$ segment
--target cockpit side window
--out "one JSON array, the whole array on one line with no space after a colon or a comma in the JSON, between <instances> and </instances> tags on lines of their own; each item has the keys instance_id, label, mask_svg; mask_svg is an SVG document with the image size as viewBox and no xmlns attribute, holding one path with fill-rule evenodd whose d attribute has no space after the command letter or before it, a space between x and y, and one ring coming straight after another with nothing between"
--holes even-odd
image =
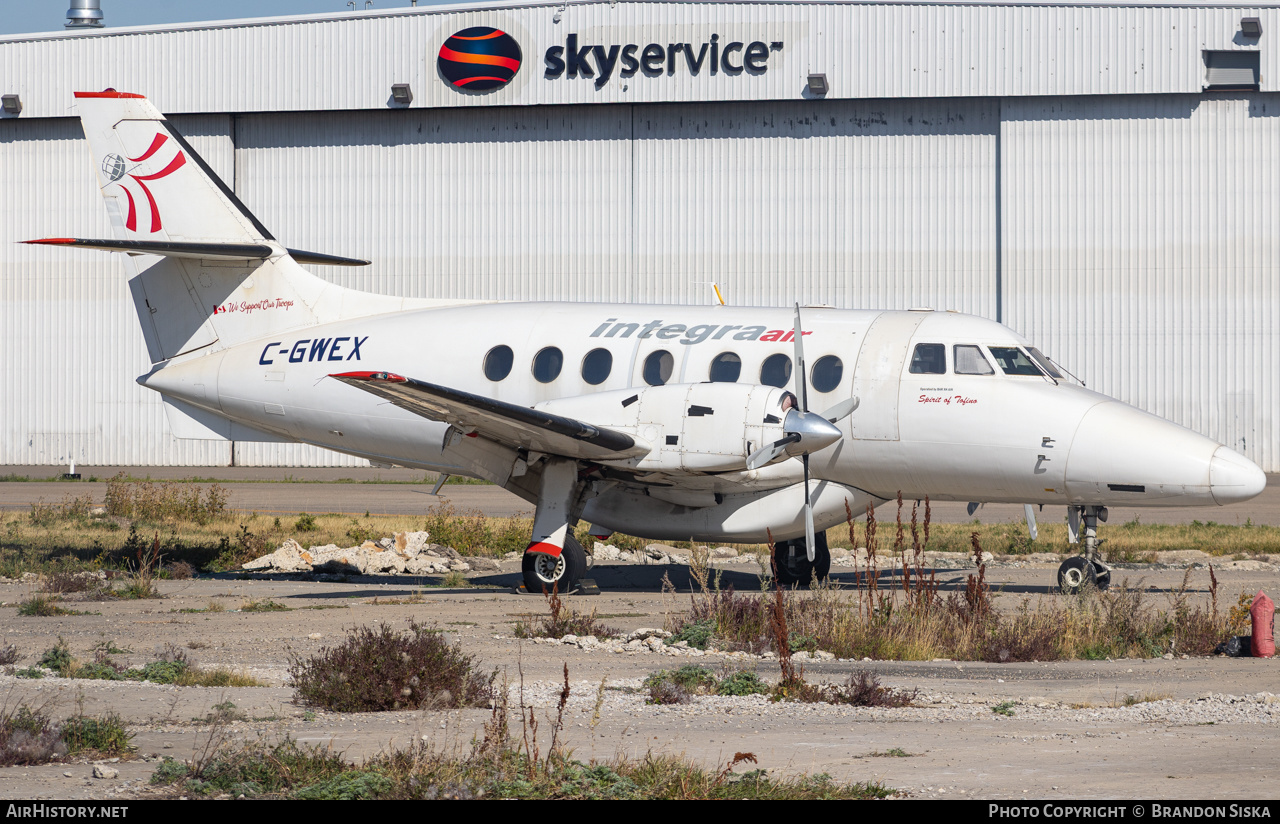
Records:
<instances>
[{"instance_id":1,"label":"cockpit side window","mask_svg":"<svg viewBox=\"0 0 1280 824\"><path fill-rule=\"evenodd\" d=\"M912 358L909 370L911 374L946 374L945 344L921 343L916 345Z\"/></svg>"},{"instance_id":2,"label":"cockpit side window","mask_svg":"<svg viewBox=\"0 0 1280 824\"><path fill-rule=\"evenodd\" d=\"M993 375L994 371L979 347L975 345L955 345L954 350L954 370L956 374L965 375Z\"/></svg>"},{"instance_id":3,"label":"cockpit side window","mask_svg":"<svg viewBox=\"0 0 1280 824\"><path fill-rule=\"evenodd\" d=\"M1022 375L1043 377L1043 373L1022 350L1016 347L1002 347L990 346L990 352L1006 375Z\"/></svg>"},{"instance_id":4,"label":"cockpit side window","mask_svg":"<svg viewBox=\"0 0 1280 824\"><path fill-rule=\"evenodd\" d=\"M956 375L995 375L996 373L988 362L981 349L971 344L957 344L955 348Z\"/></svg>"}]
</instances>

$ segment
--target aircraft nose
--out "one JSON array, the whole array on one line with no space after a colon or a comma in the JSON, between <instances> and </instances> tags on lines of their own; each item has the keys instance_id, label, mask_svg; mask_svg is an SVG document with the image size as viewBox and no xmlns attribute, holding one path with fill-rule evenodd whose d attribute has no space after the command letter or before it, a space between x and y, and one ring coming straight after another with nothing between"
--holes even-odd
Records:
<instances>
[{"instance_id":1,"label":"aircraft nose","mask_svg":"<svg viewBox=\"0 0 1280 824\"><path fill-rule=\"evenodd\" d=\"M1266 485L1266 477L1262 470L1250 460L1226 447L1220 447L1214 454L1210 464L1210 485L1212 494L1216 502L1221 505L1246 501L1255 497L1263 491Z\"/></svg>"}]
</instances>

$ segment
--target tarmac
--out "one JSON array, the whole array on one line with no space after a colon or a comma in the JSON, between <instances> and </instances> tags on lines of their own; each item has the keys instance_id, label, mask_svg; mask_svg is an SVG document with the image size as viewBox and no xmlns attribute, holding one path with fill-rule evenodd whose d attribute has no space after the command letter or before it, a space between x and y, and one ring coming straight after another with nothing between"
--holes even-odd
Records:
<instances>
[{"instance_id":1,"label":"tarmac","mask_svg":"<svg viewBox=\"0 0 1280 824\"><path fill-rule=\"evenodd\" d=\"M366 468L158 467L77 467L81 481L56 480L68 467L38 466L0 466L0 478L25 477L27 481L0 481L0 510L26 510L34 503L56 504L69 497L90 496L97 504L104 500L107 480L121 472L133 478L149 478L156 481L197 479L202 483L219 483L226 491L230 509L271 514L327 513L415 515L445 503L462 513L478 512L491 517L532 516L534 505L496 486L481 484L446 484L438 496L431 495L436 476L419 470ZM1111 507L1108 521L1116 525L1137 519L1150 524L1187 524L1195 520L1231 524L1280 525L1280 475L1269 475L1266 490L1252 501L1220 507ZM964 523L977 518L986 523L1015 522L1023 519L1022 505L985 505L971 517L964 502L931 502L932 521L939 523ZM1046 522L1056 522L1062 515L1051 506L1038 517Z\"/></svg>"}]
</instances>

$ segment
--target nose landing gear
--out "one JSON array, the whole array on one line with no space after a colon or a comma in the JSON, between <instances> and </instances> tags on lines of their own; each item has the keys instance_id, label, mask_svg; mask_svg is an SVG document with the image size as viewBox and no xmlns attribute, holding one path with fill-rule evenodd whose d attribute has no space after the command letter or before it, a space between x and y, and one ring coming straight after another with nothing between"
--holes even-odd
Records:
<instances>
[{"instance_id":1,"label":"nose landing gear","mask_svg":"<svg viewBox=\"0 0 1280 824\"><path fill-rule=\"evenodd\" d=\"M1105 590L1110 586L1112 569L1100 559L1098 550L1103 541L1097 537L1097 525L1100 520L1105 523L1107 518L1106 506L1073 506L1068 509L1070 543L1079 543L1081 525L1083 529L1084 555L1068 558L1058 569L1058 585L1064 592L1075 594L1089 584L1100 590Z\"/></svg>"}]
</instances>

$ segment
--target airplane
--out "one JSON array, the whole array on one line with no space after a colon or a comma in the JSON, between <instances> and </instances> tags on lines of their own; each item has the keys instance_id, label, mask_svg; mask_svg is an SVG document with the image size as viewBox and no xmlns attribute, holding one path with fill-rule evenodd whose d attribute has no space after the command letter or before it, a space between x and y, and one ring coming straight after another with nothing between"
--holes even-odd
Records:
<instances>
[{"instance_id":1,"label":"airplane","mask_svg":"<svg viewBox=\"0 0 1280 824\"><path fill-rule=\"evenodd\" d=\"M773 543L779 583L806 583L829 574L830 556L823 531L893 498L1024 504L1033 531L1035 505L1067 506L1072 544L1083 541L1083 553L1062 563L1057 584L1069 591L1108 584L1111 571L1099 553L1098 525L1110 506L1221 505L1248 500L1263 491L1266 477L1253 462L1215 441L1083 386L1017 333L991 320L948 311L452 301L391 297L340 288L304 270L300 264L365 265L365 261L288 248L276 240L147 99L110 90L75 95L115 239L49 238L24 242L120 253L153 366L136 381L161 394L175 437L311 443L375 462L485 479L535 505L533 528L521 569L527 590L573 592L587 571L587 553L571 531L581 519L602 540L615 531L649 539Z\"/></svg>"}]
</instances>

